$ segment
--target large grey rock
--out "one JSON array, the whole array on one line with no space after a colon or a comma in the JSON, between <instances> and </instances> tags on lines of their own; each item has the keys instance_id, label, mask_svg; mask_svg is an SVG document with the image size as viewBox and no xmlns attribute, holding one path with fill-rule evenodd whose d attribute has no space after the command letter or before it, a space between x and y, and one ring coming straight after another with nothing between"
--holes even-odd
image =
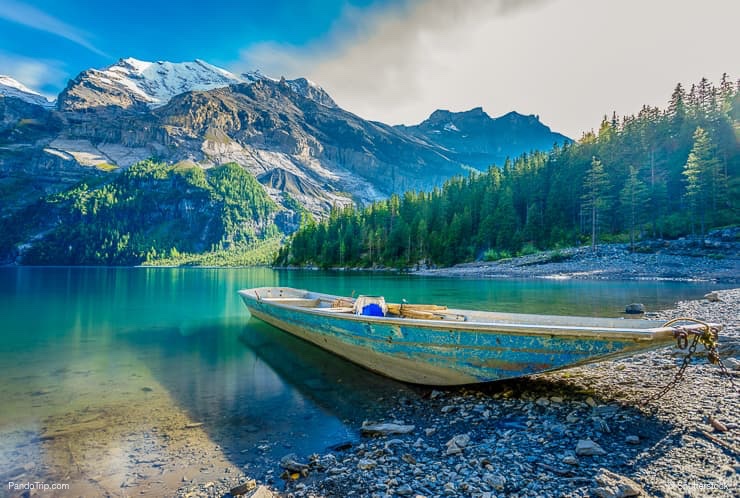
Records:
<instances>
[{"instance_id":1,"label":"large grey rock","mask_svg":"<svg viewBox=\"0 0 740 498\"><path fill-rule=\"evenodd\" d=\"M704 295L704 298L708 301L712 302L716 302L720 301L719 295L716 291L714 292L710 292Z\"/></svg>"},{"instance_id":2,"label":"large grey rock","mask_svg":"<svg viewBox=\"0 0 740 498\"><path fill-rule=\"evenodd\" d=\"M632 304L628 304L625 308L625 313L630 314L641 314L645 312L645 308L643 304L641 303L630 303Z\"/></svg>"}]
</instances>

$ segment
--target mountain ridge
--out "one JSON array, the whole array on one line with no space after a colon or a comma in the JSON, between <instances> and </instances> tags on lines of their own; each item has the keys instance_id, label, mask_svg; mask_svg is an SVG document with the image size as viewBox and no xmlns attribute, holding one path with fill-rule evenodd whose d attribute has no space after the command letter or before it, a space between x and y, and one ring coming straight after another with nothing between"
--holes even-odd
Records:
<instances>
[{"instance_id":1,"label":"mountain ridge","mask_svg":"<svg viewBox=\"0 0 740 498\"><path fill-rule=\"evenodd\" d=\"M493 119L479 106L465 111L455 112L443 109L434 110L428 118L416 125L396 125L395 128L424 140L436 143L455 153L460 161L479 169L495 164L501 165L508 158L514 158L522 154L537 150L549 150L556 143L561 144L572 141L568 137L552 131L549 127L543 124L536 115L523 115L513 110Z\"/></svg>"},{"instance_id":2,"label":"mountain ridge","mask_svg":"<svg viewBox=\"0 0 740 498\"><path fill-rule=\"evenodd\" d=\"M481 168L496 163L502 151L476 150L474 158L467 143L440 140L431 122L404 128L366 120L338 106L324 89L304 77L291 80L271 78L257 71L236 75L200 60L186 63L150 62L127 58L101 70L88 69L72 79L58 97L56 107L42 107L16 97L0 97L0 195L5 205L0 220L46 196L60 193L82 183L104 186L136 163L153 158L165 165L185 164L206 170L225 164L236 164L252 177L279 208L274 218L283 234L295 229L304 212L323 218L335 207L368 203L410 190L431 190L454 176L467 176L471 165ZM453 120L466 130L495 122L480 107L466 113L434 112L433 116ZM512 114L523 130L533 127L550 132L535 118Z\"/></svg>"}]
</instances>

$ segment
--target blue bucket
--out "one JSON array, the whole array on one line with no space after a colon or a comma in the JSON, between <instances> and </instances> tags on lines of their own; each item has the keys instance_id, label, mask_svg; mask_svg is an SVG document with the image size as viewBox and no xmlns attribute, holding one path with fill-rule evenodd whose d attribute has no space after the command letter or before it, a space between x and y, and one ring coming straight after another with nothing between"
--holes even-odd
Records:
<instances>
[{"instance_id":1,"label":"blue bucket","mask_svg":"<svg viewBox=\"0 0 740 498\"><path fill-rule=\"evenodd\" d=\"M371 303L363 307L362 310L361 315L368 316L380 316L380 317L384 316L383 310L381 306L375 303Z\"/></svg>"}]
</instances>

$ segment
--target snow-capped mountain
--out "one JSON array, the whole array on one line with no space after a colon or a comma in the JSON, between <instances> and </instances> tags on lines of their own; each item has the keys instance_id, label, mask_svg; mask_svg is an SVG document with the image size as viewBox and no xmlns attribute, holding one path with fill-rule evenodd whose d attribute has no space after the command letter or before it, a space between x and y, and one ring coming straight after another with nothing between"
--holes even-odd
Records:
<instances>
[{"instance_id":1,"label":"snow-capped mountain","mask_svg":"<svg viewBox=\"0 0 740 498\"><path fill-rule=\"evenodd\" d=\"M10 76L0 75L0 95L15 97L27 102L45 107L49 107L53 106L53 102L51 102L44 96L30 89Z\"/></svg>"},{"instance_id":2,"label":"snow-capped mountain","mask_svg":"<svg viewBox=\"0 0 740 498\"><path fill-rule=\"evenodd\" d=\"M92 69L83 72L70 82L59 98L61 110L75 110L85 108L115 106L125 108L142 104L151 107L163 106L174 96L189 91L214 89L244 82L243 79L227 71L200 60L190 62L174 63L165 61L149 62L127 57L102 70Z\"/></svg>"},{"instance_id":3,"label":"snow-capped mountain","mask_svg":"<svg viewBox=\"0 0 740 498\"><path fill-rule=\"evenodd\" d=\"M243 80L230 72L197 59L192 62L175 63L164 61L150 62L142 61L132 58L126 58L100 72L101 76L109 78L134 91L153 106L165 105L173 96L189 91L200 90L208 90L243 82Z\"/></svg>"},{"instance_id":4,"label":"snow-capped mountain","mask_svg":"<svg viewBox=\"0 0 740 498\"><path fill-rule=\"evenodd\" d=\"M38 178L25 191L15 194L13 209L19 209L43 195L60 191L94 174L103 176L153 156L170 164L184 163L207 168L234 162L255 176L277 203L292 211L294 201L319 217L333 208L356 201L364 203L408 190L429 190L455 175L464 175L471 167L483 169L530 150L549 146L566 138L549 130L535 117L510 113L494 120L479 108L460 113L438 110L419 125L394 127L364 119L339 107L321 87L307 79L272 78L256 71L238 75L199 60L191 62L149 62L128 58L102 69L88 69L69 82L58 98L56 108L43 108L14 98L0 99L0 143L5 144L0 159L0 175ZM14 81L14 91L32 92Z\"/></svg>"},{"instance_id":5,"label":"snow-capped mountain","mask_svg":"<svg viewBox=\"0 0 740 498\"><path fill-rule=\"evenodd\" d=\"M144 105L153 108L165 105L175 96L190 91L204 91L228 86L233 84L250 83L262 80L279 81L256 71L237 75L201 60L176 63L164 61L150 62L127 57L102 70L92 69L83 72L70 82L59 98L61 110L77 110L111 106L125 108ZM297 93L324 105L335 107L335 103L321 87L303 78L293 80L281 80Z\"/></svg>"}]
</instances>

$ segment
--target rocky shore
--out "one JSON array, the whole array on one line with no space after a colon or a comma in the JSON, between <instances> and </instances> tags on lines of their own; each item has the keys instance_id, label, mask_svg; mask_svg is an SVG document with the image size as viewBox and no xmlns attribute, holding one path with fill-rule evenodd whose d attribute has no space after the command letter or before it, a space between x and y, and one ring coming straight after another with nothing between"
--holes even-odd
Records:
<instances>
[{"instance_id":1,"label":"rocky shore","mask_svg":"<svg viewBox=\"0 0 740 498\"><path fill-rule=\"evenodd\" d=\"M737 234L724 236L719 231L718 234L703 240L654 241L642 243L631 250L629 244L603 244L594 249L589 246L550 251L491 262L476 262L462 264L447 268L421 268L411 270L414 274L432 276L480 278L538 278L612 280L647 279L672 280L701 280L722 283L740 283L740 245L737 241Z\"/></svg>"},{"instance_id":2,"label":"rocky shore","mask_svg":"<svg viewBox=\"0 0 740 498\"><path fill-rule=\"evenodd\" d=\"M725 324L719 351L729 374L707 362L705 353L698 350L682 381L657 402L643 403L674 378L686 352L673 347L631 357L533 377L478 386L439 390L419 389L415 397L404 396L391 401L386 416L357 428L364 436L358 441L309 455L287 454L262 475L232 474L206 483L192 482L176 491L176 497L221 497L225 496L280 497L503 497L595 496L604 497L649 496L682 497L740 497L740 395L727 378L740 387L740 289L718 291L718 300L687 301L657 315L662 319L688 316Z\"/></svg>"}]
</instances>

